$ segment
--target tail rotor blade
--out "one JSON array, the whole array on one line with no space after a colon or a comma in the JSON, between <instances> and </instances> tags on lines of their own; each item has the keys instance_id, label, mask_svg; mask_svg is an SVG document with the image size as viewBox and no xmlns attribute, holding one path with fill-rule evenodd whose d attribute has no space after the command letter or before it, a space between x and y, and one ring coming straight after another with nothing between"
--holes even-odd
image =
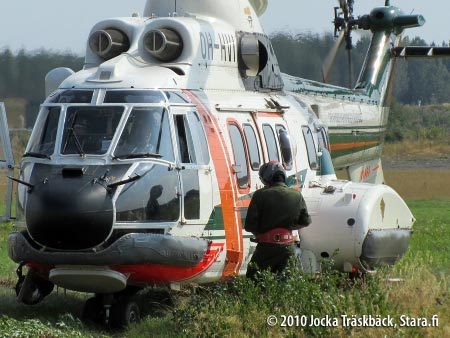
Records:
<instances>
[{"instance_id":1,"label":"tail rotor blade","mask_svg":"<svg viewBox=\"0 0 450 338\"><path fill-rule=\"evenodd\" d=\"M339 4L342 11L346 19L347 18L348 18L349 13L349 9L348 5L347 0L339 0Z\"/></svg>"},{"instance_id":2,"label":"tail rotor blade","mask_svg":"<svg viewBox=\"0 0 450 338\"><path fill-rule=\"evenodd\" d=\"M345 0L338 0L339 4L341 9L344 10L347 4L347 1Z\"/></svg>"},{"instance_id":3,"label":"tail rotor blade","mask_svg":"<svg viewBox=\"0 0 450 338\"><path fill-rule=\"evenodd\" d=\"M344 30L342 30L339 35L333 47L330 51L325 60L322 67L323 82L326 83L328 79L329 73L335 61L338 54L339 49L341 46L344 40L345 34L346 34Z\"/></svg>"},{"instance_id":4,"label":"tail rotor blade","mask_svg":"<svg viewBox=\"0 0 450 338\"><path fill-rule=\"evenodd\" d=\"M349 84L348 88L351 89L352 89L353 85L353 67L351 49L347 49L348 65L348 69L349 73L348 76Z\"/></svg>"}]
</instances>

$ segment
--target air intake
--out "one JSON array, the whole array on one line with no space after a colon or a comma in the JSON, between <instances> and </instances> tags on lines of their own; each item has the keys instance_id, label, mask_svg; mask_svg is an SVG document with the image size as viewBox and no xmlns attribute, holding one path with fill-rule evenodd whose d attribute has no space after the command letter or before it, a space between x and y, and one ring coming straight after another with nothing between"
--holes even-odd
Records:
<instances>
[{"instance_id":1,"label":"air intake","mask_svg":"<svg viewBox=\"0 0 450 338\"><path fill-rule=\"evenodd\" d=\"M148 32L144 37L144 47L152 56L161 61L168 62L173 61L178 58L181 54L183 50L183 41L179 34L173 30L169 29L155 29Z\"/></svg>"},{"instance_id":2,"label":"air intake","mask_svg":"<svg viewBox=\"0 0 450 338\"><path fill-rule=\"evenodd\" d=\"M89 45L92 50L100 57L106 60L113 58L129 50L130 44L128 36L123 32L119 30L115 29L106 29L97 31L92 34L89 39Z\"/></svg>"}]
</instances>

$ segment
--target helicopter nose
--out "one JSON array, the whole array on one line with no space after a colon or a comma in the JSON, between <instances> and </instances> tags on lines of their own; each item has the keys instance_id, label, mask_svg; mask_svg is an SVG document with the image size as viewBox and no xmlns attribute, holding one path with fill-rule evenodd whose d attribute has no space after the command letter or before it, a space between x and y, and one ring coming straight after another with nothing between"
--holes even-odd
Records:
<instances>
[{"instance_id":1,"label":"helicopter nose","mask_svg":"<svg viewBox=\"0 0 450 338\"><path fill-rule=\"evenodd\" d=\"M112 230L114 218L112 195L101 185L95 182L90 178L85 176L77 177L54 176L45 183L37 184L29 194L25 212L28 231L33 240L43 246L58 250L81 250L95 247L107 240Z\"/></svg>"}]
</instances>

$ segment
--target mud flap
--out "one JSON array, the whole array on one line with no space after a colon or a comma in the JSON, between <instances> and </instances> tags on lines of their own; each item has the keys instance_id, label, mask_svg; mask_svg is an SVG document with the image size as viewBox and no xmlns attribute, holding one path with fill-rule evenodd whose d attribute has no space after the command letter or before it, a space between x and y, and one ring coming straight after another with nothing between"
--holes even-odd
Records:
<instances>
[{"instance_id":1,"label":"mud flap","mask_svg":"<svg viewBox=\"0 0 450 338\"><path fill-rule=\"evenodd\" d=\"M7 170L7 176L14 176L14 159L11 145L8 125L6 111L4 103L0 101L0 145L2 152L2 158L0 158L0 170ZM0 222L6 222L10 221L11 217L12 194L13 192L13 183L11 180L7 180L7 187L5 197L5 214L0 216Z\"/></svg>"},{"instance_id":2,"label":"mud flap","mask_svg":"<svg viewBox=\"0 0 450 338\"><path fill-rule=\"evenodd\" d=\"M381 159L378 159L370 161L354 165L347 168L347 172L350 180L353 182L364 183L381 184L385 183Z\"/></svg>"}]
</instances>

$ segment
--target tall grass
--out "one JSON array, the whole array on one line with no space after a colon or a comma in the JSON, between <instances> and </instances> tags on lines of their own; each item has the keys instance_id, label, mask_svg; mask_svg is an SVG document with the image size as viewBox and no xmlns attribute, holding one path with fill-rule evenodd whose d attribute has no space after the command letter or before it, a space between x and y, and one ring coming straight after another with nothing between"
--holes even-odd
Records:
<instances>
[{"instance_id":1,"label":"tall grass","mask_svg":"<svg viewBox=\"0 0 450 338\"><path fill-rule=\"evenodd\" d=\"M222 284L200 290L190 298L189 302L174 312L174 319L184 333L195 336L206 337L216 336L221 337L242 337L246 336L265 337L297 336L298 335L323 337L347 333L354 333L354 329L335 328L309 325L310 316L321 318L327 316L340 319L341 314L356 315L378 315L387 316L391 312L386 293L383 291L379 276L368 276L366 280L350 281L347 276L327 268L319 275L304 274L292 266L287 278L281 278L269 273L263 273L256 282L251 281L243 278L239 278L227 284ZM282 315L303 316L308 318L306 326L282 327ZM278 324L272 327L267 324L268 315L274 315L278 320Z\"/></svg>"},{"instance_id":2,"label":"tall grass","mask_svg":"<svg viewBox=\"0 0 450 338\"><path fill-rule=\"evenodd\" d=\"M385 143L383 149L383 157L388 158L406 158L417 159L423 157L427 158L432 157L450 159L450 141L447 136L445 139L436 140L430 139L406 140L393 143Z\"/></svg>"},{"instance_id":3,"label":"tall grass","mask_svg":"<svg viewBox=\"0 0 450 338\"><path fill-rule=\"evenodd\" d=\"M270 274L262 274L257 283L241 278L236 278L224 283L190 289L180 293L159 293L146 289L140 296L144 320L122 332L105 332L102 328L82 325L78 319L86 296L71 292L67 294L52 294L42 303L34 307L27 307L16 303L11 289L0 288L0 336L32 337L32 327L42 337L110 336L115 337L321 337L450 337L450 216L450 201L416 201L409 204L417 220L409 252L396 266L383 269L376 275L370 275L363 280L350 281L346 275L330 269L328 262L324 262L324 273L317 275L303 274L291 265L289 275L282 279ZM279 325L282 315L313 316L320 318L325 316L338 317L345 315L367 315L392 316L397 324L401 315L430 318L434 315L439 316L439 327L349 328L311 327L283 327ZM274 328L266 324L268 315L276 315L279 321ZM0 231L3 240L9 228L3 226ZM6 263L5 252L0 250L0 262ZM11 274L4 269L0 273ZM402 280L392 283L393 278Z\"/></svg>"}]
</instances>

